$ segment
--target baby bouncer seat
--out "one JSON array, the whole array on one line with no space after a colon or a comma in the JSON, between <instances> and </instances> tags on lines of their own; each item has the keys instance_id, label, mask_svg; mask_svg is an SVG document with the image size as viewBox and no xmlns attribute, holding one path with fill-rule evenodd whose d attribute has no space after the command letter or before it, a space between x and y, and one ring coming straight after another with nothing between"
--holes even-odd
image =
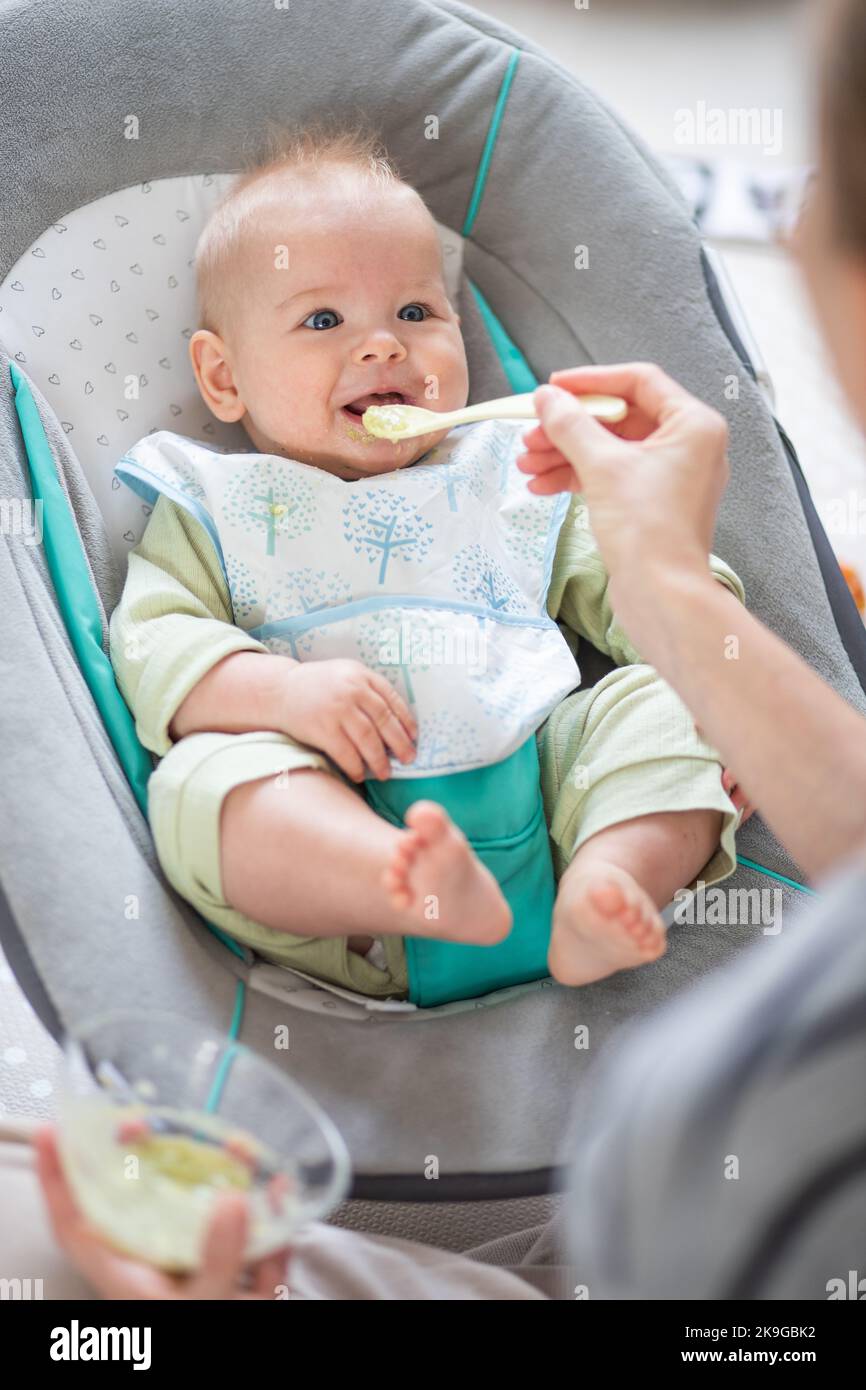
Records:
<instances>
[{"instance_id":1,"label":"baby bouncer seat","mask_svg":"<svg viewBox=\"0 0 866 1390\"><path fill-rule=\"evenodd\" d=\"M143 811L150 762L107 667L107 622L122 589L125 555L144 530L148 508L111 477L126 448L151 430L170 429L217 447L238 447L242 437L212 421L197 394L185 345L195 326L191 257L199 229L226 183L256 149L265 120L295 127L322 113L373 118L401 171L421 192L438 223L470 363L471 402L528 390L561 366L650 359L729 417L731 476L713 547L742 577L750 607L856 707L865 711L866 638L812 505L791 444L777 424L693 222L672 182L634 133L550 56L503 25L453 0L334 0L328 5L153 0L143 7L102 0L56 8L41 0L0 4L4 138L0 147L0 497L6 501L0 559L3 683L0 734L6 783L0 816L2 948L38 1016L56 1039L109 1006L166 1009L235 1037L293 1075L335 1119L354 1159L353 1189L333 1220L462 1249L507 1236L503 1249L550 1214L564 1172L563 1133L586 1068L626 1021L644 1014L749 943L771 939L755 921L676 925L660 962L574 991L544 980L434 1009L356 997L255 957L202 921L162 878ZM740 868L724 887L781 892L784 911L800 898L802 875L757 816L739 834ZM583 680L597 679L605 664L582 643ZM42 503L42 540L27 531L31 497ZM289 1024L289 1050L274 1051L274 1029ZM139 398L126 399L122 383L137 377ZM576 268L576 248L587 247L589 268Z\"/></svg>"}]
</instances>

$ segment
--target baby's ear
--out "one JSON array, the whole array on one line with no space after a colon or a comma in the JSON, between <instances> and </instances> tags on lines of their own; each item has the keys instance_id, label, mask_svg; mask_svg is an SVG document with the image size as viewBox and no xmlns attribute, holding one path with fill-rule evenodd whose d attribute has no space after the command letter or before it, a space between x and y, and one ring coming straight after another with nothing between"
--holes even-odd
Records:
<instances>
[{"instance_id":1,"label":"baby's ear","mask_svg":"<svg viewBox=\"0 0 866 1390\"><path fill-rule=\"evenodd\" d=\"M221 338L211 330L197 329L189 340L189 355L199 391L207 407L216 418L225 423L234 423L241 419L245 412L245 407L239 396L225 353L225 346Z\"/></svg>"}]
</instances>

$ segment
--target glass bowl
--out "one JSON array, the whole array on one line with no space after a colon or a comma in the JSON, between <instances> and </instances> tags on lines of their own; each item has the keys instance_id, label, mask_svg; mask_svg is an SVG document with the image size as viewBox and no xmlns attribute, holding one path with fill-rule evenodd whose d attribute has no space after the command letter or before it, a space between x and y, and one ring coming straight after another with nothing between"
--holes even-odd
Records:
<instances>
[{"instance_id":1,"label":"glass bowl","mask_svg":"<svg viewBox=\"0 0 866 1390\"><path fill-rule=\"evenodd\" d=\"M272 1063L215 1030L160 1011L108 1011L68 1034L64 1042L59 1121L59 1149L69 1184L88 1220L118 1248L173 1273L196 1269L214 1201L222 1190L241 1190L247 1194L250 1219L244 1258L251 1262L286 1245L300 1225L326 1215L347 1194L351 1160L339 1131L317 1103Z\"/></svg>"}]
</instances>

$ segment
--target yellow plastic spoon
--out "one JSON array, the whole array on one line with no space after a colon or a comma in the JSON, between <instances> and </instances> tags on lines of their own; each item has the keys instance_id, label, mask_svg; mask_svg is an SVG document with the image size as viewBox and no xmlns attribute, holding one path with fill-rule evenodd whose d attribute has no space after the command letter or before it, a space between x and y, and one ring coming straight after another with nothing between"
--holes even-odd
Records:
<instances>
[{"instance_id":1,"label":"yellow plastic spoon","mask_svg":"<svg viewBox=\"0 0 866 1390\"><path fill-rule=\"evenodd\" d=\"M537 419L532 392L482 402L456 411L438 412L420 407L396 404L369 407L363 412L362 423L371 435L396 442L464 424L491 419ZM626 401L616 396L586 394L579 397L581 406L598 419L614 423L623 419L628 409Z\"/></svg>"}]
</instances>

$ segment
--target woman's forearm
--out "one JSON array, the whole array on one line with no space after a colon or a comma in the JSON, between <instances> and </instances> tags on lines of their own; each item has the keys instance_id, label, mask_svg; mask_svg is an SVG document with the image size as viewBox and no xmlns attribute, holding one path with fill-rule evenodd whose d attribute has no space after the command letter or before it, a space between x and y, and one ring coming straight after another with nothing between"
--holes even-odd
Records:
<instances>
[{"instance_id":1,"label":"woman's forearm","mask_svg":"<svg viewBox=\"0 0 866 1390\"><path fill-rule=\"evenodd\" d=\"M708 742L715 747L785 848L810 876L819 874L866 842L866 720L823 681L805 662L743 607L729 590L706 575L661 568L646 592L639 636L641 653L683 698Z\"/></svg>"}]
</instances>

